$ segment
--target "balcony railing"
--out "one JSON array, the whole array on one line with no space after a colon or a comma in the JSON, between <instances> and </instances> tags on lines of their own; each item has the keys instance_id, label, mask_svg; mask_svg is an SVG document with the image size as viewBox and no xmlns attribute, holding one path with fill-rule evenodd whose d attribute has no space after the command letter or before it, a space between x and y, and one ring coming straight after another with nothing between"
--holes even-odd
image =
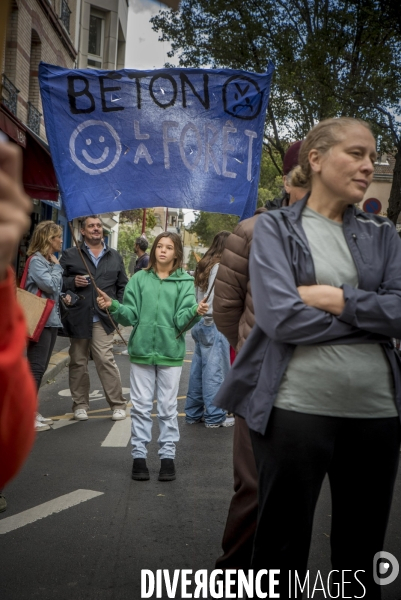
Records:
<instances>
[{"instance_id":1,"label":"balcony railing","mask_svg":"<svg viewBox=\"0 0 401 600\"><path fill-rule=\"evenodd\" d=\"M40 135L40 122L42 114L40 113L32 103L28 102L28 126L32 131L38 135Z\"/></svg>"},{"instance_id":2,"label":"balcony railing","mask_svg":"<svg viewBox=\"0 0 401 600\"><path fill-rule=\"evenodd\" d=\"M68 5L67 0L61 0L61 12L60 19L68 33L70 33L70 17L71 11Z\"/></svg>"},{"instance_id":3,"label":"balcony railing","mask_svg":"<svg viewBox=\"0 0 401 600\"><path fill-rule=\"evenodd\" d=\"M17 103L19 91L16 87L4 73L2 76L2 100L5 106L16 116L17 114Z\"/></svg>"}]
</instances>

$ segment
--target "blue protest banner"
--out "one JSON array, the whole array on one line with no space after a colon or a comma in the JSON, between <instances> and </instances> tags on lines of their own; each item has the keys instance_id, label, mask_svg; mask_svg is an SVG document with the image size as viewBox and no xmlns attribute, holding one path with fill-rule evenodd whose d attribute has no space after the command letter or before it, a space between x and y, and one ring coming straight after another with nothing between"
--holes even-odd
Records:
<instances>
[{"instance_id":1,"label":"blue protest banner","mask_svg":"<svg viewBox=\"0 0 401 600\"><path fill-rule=\"evenodd\" d=\"M177 68L148 71L123 70L119 71L73 70L41 63L39 77L46 131L65 209L69 219L96 213L160 206L233 214L246 218L253 215L256 205L265 118L273 69L272 63L265 74L228 70L183 69Z\"/></svg>"}]
</instances>

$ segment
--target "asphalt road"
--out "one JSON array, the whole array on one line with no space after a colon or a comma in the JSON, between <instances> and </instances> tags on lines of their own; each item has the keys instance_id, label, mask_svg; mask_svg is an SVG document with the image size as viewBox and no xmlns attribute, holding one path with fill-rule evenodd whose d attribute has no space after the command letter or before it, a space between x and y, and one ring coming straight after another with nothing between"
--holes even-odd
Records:
<instances>
[{"instance_id":1,"label":"asphalt road","mask_svg":"<svg viewBox=\"0 0 401 600\"><path fill-rule=\"evenodd\" d=\"M118 424L119 430L115 429L92 361L90 419L85 422L70 422L71 399L68 395L68 374L66 368L57 376L56 381L41 388L40 411L46 416L63 417L53 430L39 433L33 450L21 473L5 490L9 508L0 517L0 600L84 600L135 600L141 598L140 584L141 570L173 569L213 569L215 560L220 553L220 545L232 489L232 428L207 429L201 425L187 426L180 415L181 440L178 445L176 462L177 478L175 482L157 482L159 462L156 441L150 443L148 461L152 479L147 482L132 482L130 475L132 462L128 440L128 419ZM330 500L328 486L325 482L317 509L309 566L313 580L318 569L324 579L329 571ZM398 477L385 549L401 560L401 476ZM123 347L116 345L116 358L126 390L129 386L129 358L120 354ZM401 575L393 584L383 587L383 600L401 600ZM185 362L179 392L179 413L182 414L187 390L190 362ZM192 339L187 336L187 361L191 361ZM103 445L106 441L125 444L119 447ZM323 592L316 592L313 597L319 599L326 597ZM157 422L152 435L157 439Z\"/></svg>"}]
</instances>

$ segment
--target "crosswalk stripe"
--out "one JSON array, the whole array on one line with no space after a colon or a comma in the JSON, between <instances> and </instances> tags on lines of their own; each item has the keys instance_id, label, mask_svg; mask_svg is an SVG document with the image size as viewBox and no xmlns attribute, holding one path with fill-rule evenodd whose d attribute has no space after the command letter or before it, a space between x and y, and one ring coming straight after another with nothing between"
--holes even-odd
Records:
<instances>
[{"instance_id":1,"label":"crosswalk stripe","mask_svg":"<svg viewBox=\"0 0 401 600\"><path fill-rule=\"evenodd\" d=\"M5 534L24 526L51 515L57 513L104 494L105 493L89 490L79 489L69 493L17 514L0 520L0 534Z\"/></svg>"},{"instance_id":2,"label":"crosswalk stripe","mask_svg":"<svg viewBox=\"0 0 401 600\"><path fill-rule=\"evenodd\" d=\"M78 421L77 420L69 419L71 420L62 419L58 419L60 420L56 420L52 426L52 429L55 430L69 425L78 423Z\"/></svg>"},{"instance_id":3,"label":"crosswalk stripe","mask_svg":"<svg viewBox=\"0 0 401 600\"><path fill-rule=\"evenodd\" d=\"M94 417L95 413L99 413L106 412L111 413L111 410L109 406L108 408L104 408L100 409L92 410L87 411L88 417L93 419L92 414ZM70 420L74 417L72 412L70 413L66 413L63 415L59 415L50 417L54 420ZM180 396L176 399L181 400L186 399L186 396ZM131 402L127 403L127 407L131 407ZM157 403L157 400L154 400L153 403ZM107 415L107 419L109 416L111 415Z\"/></svg>"},{"instance_id":4,"label":"crosswalk stripe","mask_svg":"<svg viewBox=\"0 0 401 600\"><path fill-rule=\"evenodd\" d=\"M121 421L116 421L105 439L102 443L100 447L126 447L130 439L131 431L131 418L127 418ZM127 409L127 417L129 414L129 409Z\"/></svg>"}]
</instances>

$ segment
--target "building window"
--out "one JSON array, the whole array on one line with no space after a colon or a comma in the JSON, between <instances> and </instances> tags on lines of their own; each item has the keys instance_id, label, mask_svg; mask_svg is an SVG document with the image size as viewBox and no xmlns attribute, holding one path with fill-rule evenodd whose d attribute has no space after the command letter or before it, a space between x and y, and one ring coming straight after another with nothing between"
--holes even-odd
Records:
<instances>
[{"instance_id":1,"label":"building window","mask_svg":"<svg viewBox=\"0 0 401 600\"><path fill-rule=\"evenodd\" d=\"M71 11L68 5L68 4L67 0L61 0L61 12L60 19L65 28L68 33L70 33L70 17Z\"/></svg>"},{"instance_id":2,"label":"building window","mask_svg":"<svg viewBox=\"0 0 401 600\"><path fill-rule=\"evenodd\" d=\"M97 12L91 11L90 17L89 28L88 58L88 68L94 68L101 69L103 61L104 31L104 17Z\"/></svg>"}]
</instances>

